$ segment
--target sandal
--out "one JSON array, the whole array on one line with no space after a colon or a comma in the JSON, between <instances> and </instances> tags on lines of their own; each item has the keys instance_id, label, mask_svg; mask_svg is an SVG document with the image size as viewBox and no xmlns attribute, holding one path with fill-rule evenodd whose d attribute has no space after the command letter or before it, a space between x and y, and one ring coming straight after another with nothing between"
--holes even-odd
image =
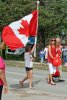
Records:
<instances>
[{"instance_id":1,"label":"sandal","mask_svg":"<svg viewBox=\"0 0 67 100\"><path fill-rule=\"evenodd\" d=\"M48 84L52 83L50 82L52 81L48 80L47 76L46 79Z\"/></svg>"},{"instance_id":2,"label":"sandal","mask_svg":"<svg viewBox=\"0 0 67 100\"><path fill-rule=\"evenodd\" d=\"M53 82L49 83L52 85L56 85L57 84Z\"/></svg>"}]
</instances>

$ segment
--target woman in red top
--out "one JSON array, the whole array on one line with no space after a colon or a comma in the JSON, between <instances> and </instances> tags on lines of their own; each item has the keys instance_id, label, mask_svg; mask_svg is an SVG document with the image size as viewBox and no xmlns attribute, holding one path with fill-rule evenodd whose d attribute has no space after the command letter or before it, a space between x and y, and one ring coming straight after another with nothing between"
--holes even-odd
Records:
<instances>
[{"instance_id":1,"label":"woman in red top","mask_svg":"<svg viewBox=\"0 0 67 100\"><path fill-rule=\"evenodd\" d=\"M49 71L49 75L47 79L48 83L52 84L50 85L55 85L55 83L53 81L52 75L56 72L56 68L57 67L53 66L52 62L53 64L53 59L56 55L56 39L55 38L51 38L50 43L48 47L48 61Z\"/></svg>"}]
</instances>

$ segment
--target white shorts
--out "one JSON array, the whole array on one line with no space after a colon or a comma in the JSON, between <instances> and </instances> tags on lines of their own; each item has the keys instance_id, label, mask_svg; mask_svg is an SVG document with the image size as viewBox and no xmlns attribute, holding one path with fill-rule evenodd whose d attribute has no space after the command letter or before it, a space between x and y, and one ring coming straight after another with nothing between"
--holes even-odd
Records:
<instances>
[{"instance_id":1,"label":"white shorts","mask_svg":"<svg viewBox=\"0 0 67 100\"><path fill-rule=\"evenodd\" d=\"M49 69L49 74L54 74L56 71L56 67L53 66L52 63L48 63Z\"/></svg>"}]
</instances>

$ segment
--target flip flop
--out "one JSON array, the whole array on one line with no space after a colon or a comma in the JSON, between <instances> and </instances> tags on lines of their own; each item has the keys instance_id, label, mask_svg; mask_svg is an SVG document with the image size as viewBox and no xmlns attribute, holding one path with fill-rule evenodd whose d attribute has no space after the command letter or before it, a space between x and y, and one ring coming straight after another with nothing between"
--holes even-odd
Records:
<instances>
[{"instance_id":1,"label":"flip flop","mask_svg":"<svg viewBox=\"0 0 67 100\"><path fill-rule=\"evenodd\" d=\"M49 83L52 85L56 85L56 83Z\"/></svg>"}]
</instances>

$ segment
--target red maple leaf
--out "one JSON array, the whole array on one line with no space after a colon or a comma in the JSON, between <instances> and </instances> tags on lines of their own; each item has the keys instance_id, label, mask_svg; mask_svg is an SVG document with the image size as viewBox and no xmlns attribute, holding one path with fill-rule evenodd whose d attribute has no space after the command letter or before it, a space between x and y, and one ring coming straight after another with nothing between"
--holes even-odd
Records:
<instances>
[{"instance_id":1,"label":"red maple leaf","mask_svg":"<svg viewBox=\"0 0 67 100\"><path fill-rule=\"evenodd\" d=\"M26 35L26 37L29 36L29 25L27 21L22 20L21 25L23 26L19 28L21 29L18 29L20 35L21 34ZM22 27L23 27L23 28L22 29Z\"/></svg>"}]
</instances>

